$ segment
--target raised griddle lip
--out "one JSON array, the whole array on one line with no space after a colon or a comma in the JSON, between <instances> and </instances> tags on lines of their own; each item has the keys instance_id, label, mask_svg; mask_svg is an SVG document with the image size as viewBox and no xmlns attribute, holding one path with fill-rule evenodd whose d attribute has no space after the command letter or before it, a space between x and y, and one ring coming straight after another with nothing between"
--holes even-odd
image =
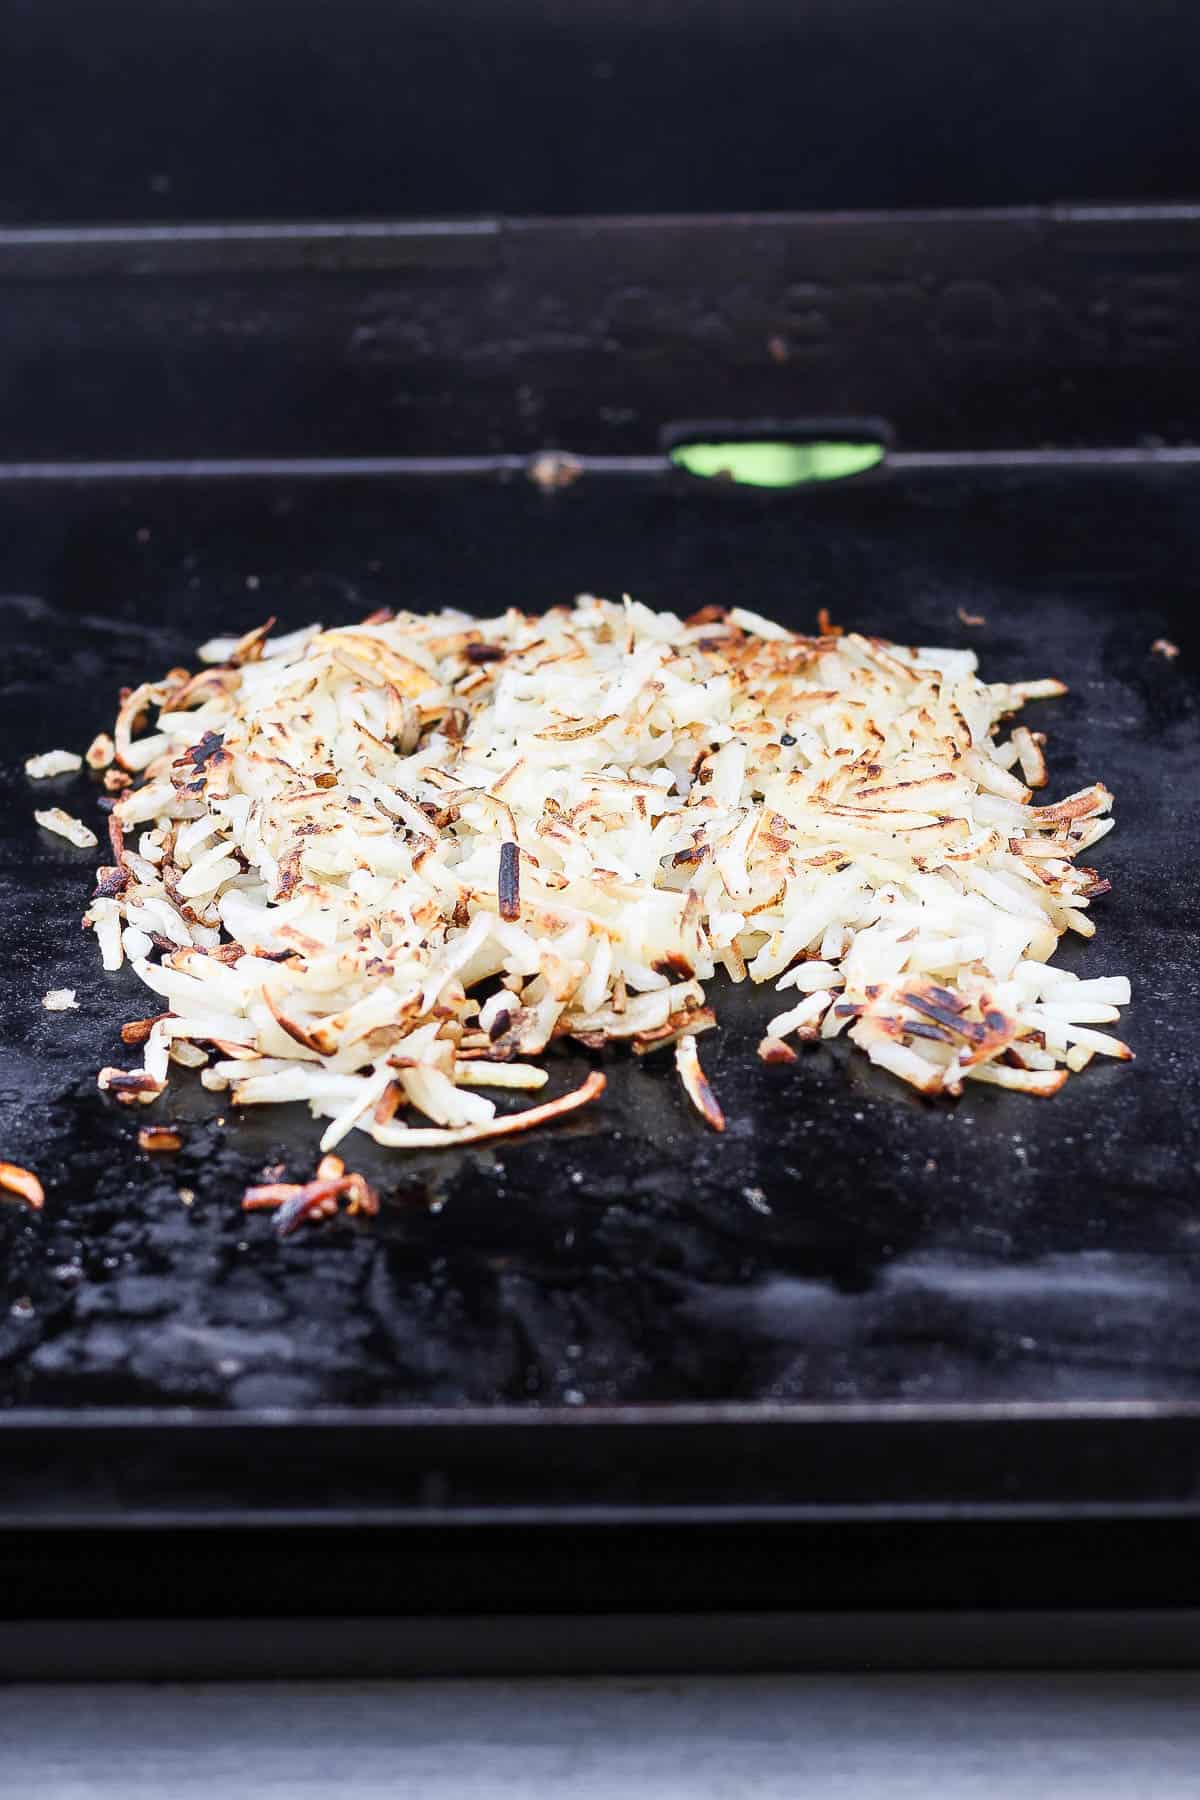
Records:
<instances>
[{"instance_id":1,"label":"raised griddle lip","mask_svg":"<svg viewBox=\"0 0 1200 1800\"><path fill-rule=\"evenodd\" d=\"M523 1530L575 1525L593 1530L659 1526L915 1527L924 1524L1146 1520L1200 1521L1200 1493L1195 1476L1200 1434L1200 1402L1117 1401L1072 1403L691 1404L570 1408L321 1407L227 1413L176 1408L28 1409L0 1416L0 1453L7 1475L0 1496L0 1532L274 1529Z\"/></svg>"},{"instance_id":2,"label":"raised griddle lip","mask_svg":"<svg viewBox=\"0 0 1200 1800\"><path fill-rule=\"evenodd\" d=\"M129 1430L161 1425L225 1431L287 1430L299 1422L322 1429L456 1429L464 1426L509 1429L584 1428L595 1424L622 1428L774 1425L856 1425L870 1423L941 1425L1016 1422L1042 1424L1056 1421L1141 1422L1169 1419L1200 1421L1200 1402L1115 1399L1073 1402L966 1402L920 1403L882 1400L858 1403L737 1403L705 1402L608 1406L593 1402L586 1408L540 1406L536 1411L517 1406L459 1407L324 1407L248 1409L234 1413L184 1407L92 1407L82 1414L76 1409L24 1408L0 1413L0 1433L13 1425L41 1430Z\"/></svg>"}]
</instances>

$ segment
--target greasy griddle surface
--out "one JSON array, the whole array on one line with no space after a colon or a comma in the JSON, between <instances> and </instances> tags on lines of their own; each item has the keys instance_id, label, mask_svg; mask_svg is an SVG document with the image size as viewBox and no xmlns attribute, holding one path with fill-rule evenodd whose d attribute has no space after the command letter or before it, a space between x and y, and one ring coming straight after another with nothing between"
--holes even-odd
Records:
<instances>
[{"instance_id":1,"label":"greasy griddle surface","mask_svg":"<svg viewBox=\"0 0 1200 1800\"><path fill-rule=\"evenodd\" d=\"M1197 860L1200 709L1200 469L917 471L837 490L762 496L634 476L590 476L553 497L499 478L12 483L0 488L1 1154L38 1170L49 1195L43 1218L0 1206L0 1399L26 1404L187 1403L210 1406L787 1398L961 1400L1200 1395ZM688 1111L667 1056L640 1065L614 1055L605 1100L570 1125L490 1149L408 1157L354 1144L351 1156L385 1192L378 1221L328 1224L277 1243L269 1219L239 1212L241 1188L272 1161L311 1171L318 1130L298 1107L238 1113L181 1070L168 1097L148 1112L125 1112L97 1095L95 1069L123 1057L117 1029L150 1001L129 971L106 976L80 923L96 859L36 830L34 804L82 805L89 775L30 787L19 767L29 750L85 742L111 720L117 687L181 661L214 629L351 620L380 604L544 607L585 587L687 612L710 601L741 602L805 629L826 604L836 619L907 640L971 644L988 678L1065 675L1071 696L1042 706L1054 796L1100 777L1116 791L1118 829L1095 856L1115 891L1094 906L1098 940L1066 949L1069 967L1132 976L1136 995L1122 1029L1139 1054L1133 1066L1099 1062L1049 1102L979 1088L933 1106L873 1070L848 1043L805 1050L794 1068L764 1068L753 1051L774 994L713 984L722 1028L702 1048L730 1128L716 1138ZM186 1150L174 1160L139 1153L136 1127L152 1116L186 1121ZM79 1013L48 1015L39 1000L52 985L79 989ZM579 1079L589 1059L555 1055L552 1093ZM1173 665L1148 651L1164 632L1183 652ZM988 621L964 628L957 606Z\"/></svg>"}]
</instances>

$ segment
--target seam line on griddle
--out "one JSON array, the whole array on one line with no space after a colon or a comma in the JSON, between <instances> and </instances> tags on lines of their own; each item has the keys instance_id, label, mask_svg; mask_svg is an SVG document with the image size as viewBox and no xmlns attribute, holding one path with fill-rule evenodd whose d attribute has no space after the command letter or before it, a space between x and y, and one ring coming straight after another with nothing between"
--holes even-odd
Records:
<instances>
[{"instance_id":1,"label":"seam line on griddle","mask_svg":"<svg viewBox=\"0 0 1200 1800\"><path fill-rule=\"evenodd\" d=\"M260 457L14 461L0 462L0 483L189 480L376 478L442 478L527 474L534 456L523 454L436 457L336 456L314 458ZM1126 467L1189 466L1200 464L1200 446L1119 447L1068 449L914 450L889 452L884 467L896 472L968 469L1097 469ZM613 456L585 454L573 457L583 474L622 477L665 476L675 471L670 458L660 454Z\"/></svg>"},{"instance_id":2,"label":"seam line on griddle","mask_svg":"<svg viewBox=\"0 0 1200 1800\"><path fill-rule=\"evenodd\" d=\"M1200 446L1117 446L1100 448L1004 449L949 451L894 451L887 454L886 465L895 470L927 470L969 468L1044 468L1051 469L1124 467L1189 466L1200 462Z\"/></svg>"},{"instance_id":3,"label":"seam line on griddle","mask_svg":"<svg viewBox=\"0 0 1200 1800\"><path fill-rule=\"evenodd\" d=\"M0 463L0 483L94 481L201 479L313 479L337 477L380 478L399 476L439 478L494 474L526 475L536 457L519 453L448 457L368 457L336 456L316 458L255 457L209 458L171 458L140 460L84 460L14 461ZM673 471L669 457L653 454L642 456L572 456L585 475L658 475Z\"/></svg>"}]
</instances>

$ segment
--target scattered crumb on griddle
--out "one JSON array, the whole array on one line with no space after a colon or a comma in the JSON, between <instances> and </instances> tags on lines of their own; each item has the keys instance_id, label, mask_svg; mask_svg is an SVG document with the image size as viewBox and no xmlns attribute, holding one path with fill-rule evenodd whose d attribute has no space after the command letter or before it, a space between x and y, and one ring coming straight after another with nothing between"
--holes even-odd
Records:
<instances>
[{"instance_id":1,"label":"scattered crumb on griddle","mask_svg":"<svg viewBox=\"0 0 1200 1800\"><path fill-rule=\"evenodd\" d=\"M44 1192L41 1182L33 1172L19 1165L5 1161L0 1161L0 1190L5 1194L23 1202L34 1211L40 1211L44 1204Z\"/></svg>"},{"instance_id":2,"label":"scattered crumb on griddle","mask_svg":"<svg viewBox=\"0 0 1200 1800\"><path fill-rule=\"evenodd\" d=\"M122 1025L120 1034L123 1043L129 1046L143 1045L149 1037L151 1029L156 1023L169 1017L169 1013L164 1012L150 1017L129 1021Z\"/></svg>"},{"instance_id":3,"label":"scattered crumb on griddle","mask_svg":"<svg viewBox=\"0 0 1200 1800\"><path fill-rule=\"evenodd\" d=\"M53 1012L59 1012L76 1009L78 1005L76 990L71 988L49 990L43 995L42 1005L45 1010Z\"/></svg>"},{"instance_id":4,"label":"scattered crumb on griddle","mask_svg":"<svg viewBox=\"0 0 1200 1800\"><path fill-rule=\"evenodd\" d=\"M975 628L984 627L987 623L986 615L972 612L959 605L956 610L959 621L968 628Z\"/></svg>"},{"instance_id":5,"label":"scattered crumb on griddle","mask_svg":"<svg viewBox=\"0 0 1200 1800\"><path fill-rule=\"evenodd\" d=\"M160 1096L166 1084L145 1070L139 1071L128 1071L112 1067L105 1067L100 1070L97 1082L100 1091L109 1093L122 1104L150 1104Z\"/></svg>"},{"instance_id":6,"label":"scattered crumb on griddle","mask_svg":"<svg viewBox=\"0 0 1200 1800\"><path fill-rule=\"evenodd\" d=\"M291 1183L275 1180L247 1187L241 1200L244 1211L270 1210L275 1212L275 1229L280 1238L288 1236L304 1223L332 1217L338 1213L341 1199L345 1199L347 1216L362 1214L373 1216L380 1210L378 1194L360 1173L346 1172L342 1159L329 1153L321 1158L315 1175L307 1184Z\"/></svg>"},{"instance_id":7,"label":"scattered crumb on griddle","mask_svg":"<svg viewBox=\"0 0 1200 1800\"><path fill-rule=\"evenodd\" d=\"M137 1136L139 1147L145 1152L173 1154L183 1147L183 1134L179 1127L173 1125L158 1124L139 1127Z\"/></svg>"},{"instance_id":8,"label":"scattered crumb on griddle","mask_svg":"<svg viewBox=\"0 0 1200 1800\"><path fill-rule=\"evenodd\" d=\"M1153 641L1151 648L1151 652L1160 656L1167 661L1174 661L1180 654L1178 645L1163 636Z\"/></svg>"},{"instance_id":9,"label":"scattered crumb on griddle","mask_svg":"<svg viewBox=\"0 0 1200 1800\"><path fill-rule=\"evenodd\" d=\"M77 772L82 766L82 758L76 753L60 749L55 749L29 757L24 764L26 776L33 780L49 779L64 774Z\"/></svg>"},{"instance_id":10,"label":"scattered crumb on griddle","mask_svg":"<svg viewBox=\"0 0 1200 1800\"><path fill-rule=\"evenodd\" d=\"M65 812L62 808L55 807L50 809L39 809L34 811L34 818L41 827L65 839L77 848L88 849L96 847L98 843L97 835L81 821Z\"/></svg>"},{"instance_id":11,"label":"scattered crumb on griddle","mask_svg":"<svg viewBox=\"0 0 1200 1800\"><path fill-rule=\"evenodd\" d=\"M695 1109L715 1132L724 1132L726 1125L724 1114L711 1089L700 1063L695 1038L689 1035L682 1036L676 1046L676 1065L684 1088Z\"/></svg>"}]
</instances>

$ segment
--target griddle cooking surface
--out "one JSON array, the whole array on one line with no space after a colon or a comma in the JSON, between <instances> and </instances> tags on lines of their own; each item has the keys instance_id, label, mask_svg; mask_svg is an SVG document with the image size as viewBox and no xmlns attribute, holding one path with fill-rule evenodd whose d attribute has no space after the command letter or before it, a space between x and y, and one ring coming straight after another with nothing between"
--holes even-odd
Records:
<instances>
[{"instance_id":1,"label":"griddle cooking surface","mask_svg":"<svg viewBox=\"0 0 1200 1800\"><path fill-rule=\"evenodd\" d=\"M17 482L0 485L1 827L0 1154L39 1171L49 1196L43 1218L0 1206L0 1400L35 1405L186 1403L211 1407L782 1399L1049 1400L1200 1395L1197 855L1200 766L1200 467L937 469L800 495L733 494L644 475L592 475L553 497L498 477ZM164 1102L131 1116L96 1093L96 1068L122 1058L119 1023L146 1010L144 989L128 971L106 976L80 923L96 858L37 831L32 807L59 802L90 817L89 774L31 786L19 766L30 750L84 743L112 718L117 687L182 660L213 630L353 619L380 604L544 607L585 587L687 612L710 601L742 602L806 629L824 604L838 620L906 640L971 644L990 679L1063 674L1070 697L1041 707L1055 796L1100 777L1115 790L1118 828L1096 854L1115 891L1095 905L1098 939L1067 947L1061 960L1084 973L1129 973L1135 994L1122 1029L1139 1054L1134 1065L1095 1064L1051 1102L976 1088L956 1104L930 1105L877 1072L847 1043L809 1049L793 1068L764 1068L753 1049L775 996L714 984L721 1030L704 1040L705 1063L730 1123L717 1139L690 1114L667 1057L640 1065L613 1056L607 1096L571 1125L491 1149L408 1157L354 1144L353 1156L387 1196L378 1221L329 1223L278 1244L268 1219L239 1212L241 1188L271 1161L311 1171L318 1132L302 1108L234 1111L181 1071ZM157 1116L187 1121L187 1148L174 1160L138 1152L137 1125ZM42 992L76 986L79 1012L46 1014ZM566 1054L553 1059L556 1092L590 1065ZM1148 651L1159 634L1181 645L1174 664ZM988 621L965 629L957 606Z\"/></svg>"}]
</instances>

